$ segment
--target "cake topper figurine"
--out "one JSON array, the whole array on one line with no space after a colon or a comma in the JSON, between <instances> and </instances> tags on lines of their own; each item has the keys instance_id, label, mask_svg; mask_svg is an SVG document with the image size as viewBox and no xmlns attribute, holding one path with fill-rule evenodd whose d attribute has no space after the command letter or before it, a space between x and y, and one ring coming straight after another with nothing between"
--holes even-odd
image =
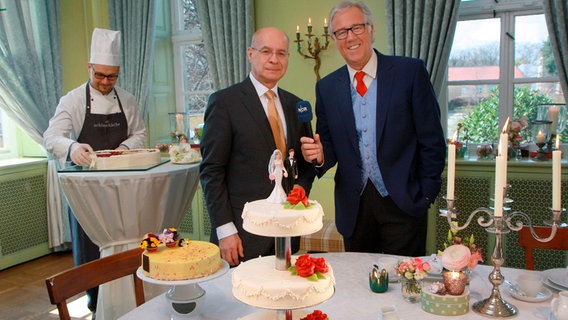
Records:
<instances>
[{"instance_id":1,"label":"cake topper figurine","mask_svg":"<svg viewBox=\"0 0 568 320\"><path fill-rule=\"evenodd\" d=\"M285 201L286 197L286 193L283 188L282 183L283 176L287 178L288 174L284 166L282 159L282 155L280 150L276 149L271 156L270 161L268 166L269 180L276 182L273 190L269 197L265 200L272 203L281 203Z\"/></svg>"},{"instance_id":2,"label":"cake topper figurine","mask_svg":"<svg viewBox=\"0 0 568 320\"><path fill-rule=\"evenodd\" d=\"M289 175L284 180L283 186L286 193L287 194L293 189L295 182L298 177L298 170L297 161L295 157L295 149L289 149L288 153L288 157L284 161L284 167Z\"/></svg>"}]
</instances>

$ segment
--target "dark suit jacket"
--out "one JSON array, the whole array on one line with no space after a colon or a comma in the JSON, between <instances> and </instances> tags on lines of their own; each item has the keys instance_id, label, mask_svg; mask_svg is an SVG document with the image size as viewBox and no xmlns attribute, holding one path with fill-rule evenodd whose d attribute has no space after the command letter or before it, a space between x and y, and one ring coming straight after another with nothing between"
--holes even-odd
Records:
<instances>
[{"instance_id":1,"label":"dark suit jacket","mask_svg":"<svg viewBox=\"0 0 568 320\"><path fill-rule=\"evenodd\" d=\"M378 55L377 88L377 134L376 138L378 163L387 191L398 207L409 215L425 220L429 204L437 197L441 184L441 174L445 165L445 141L440 121L439 107L423 62L417 59L382 55L376 51ZM317 170L319 177L336 164L335 187L336 225L343 236L348 238L353 234L359 207L359 198L363 189L362 176L362 166L351 96L351 86L347 66L343 66L318 82L316 86L316 100L317 130L322 140L325 159L323 167Z\"/></svg>"},{"instance_id":2,"label":"dark suit jacket","mask_svg":"<svg viewBox=\"0 0 568 320\"><path fill-rule=\"evenodd\" d=\"M245 259L255 258L259 255L274 254L274 238L270 238L251 235L242 229L242 210L245 202L268 198L275 185L268 179L268 169L269 159L276 147L267 117L251 80L248 77L245 81L214 93L210 96L205 115L205 121L202 140L200 146L203 158L200 167L200 178L212 226L211 241L218 243L215 228L230 222L235 224L244 243ZM278 94L284 110L287 129L287 150L293 148L297 154L301 153L299 138L305 134L304 127L298 120L295 107L300 98L280 88ZM298 163L300 172L298 183L309 192L314 177L313 166L303 160ZM298 238L292 248L299 246Z\"/></svg>"}]
</instances>

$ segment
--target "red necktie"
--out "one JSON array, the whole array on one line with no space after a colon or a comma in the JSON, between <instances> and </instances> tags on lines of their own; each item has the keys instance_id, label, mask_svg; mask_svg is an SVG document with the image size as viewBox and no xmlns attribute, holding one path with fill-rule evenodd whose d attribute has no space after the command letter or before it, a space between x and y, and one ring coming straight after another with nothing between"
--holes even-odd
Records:
<instances>
[{"instance_id":1,"label":"red necktie","mask_svg":"<svg viewBox=\"0 0 568 320\"><path fill-rule=\"evenodd\" d=\"M365 73L366 72L360 71L355 74L355 78L357 81L356 89L358 93L362 96L364 96L367 91L367 88L363 80Z\"/></svg>"}]
</instances>

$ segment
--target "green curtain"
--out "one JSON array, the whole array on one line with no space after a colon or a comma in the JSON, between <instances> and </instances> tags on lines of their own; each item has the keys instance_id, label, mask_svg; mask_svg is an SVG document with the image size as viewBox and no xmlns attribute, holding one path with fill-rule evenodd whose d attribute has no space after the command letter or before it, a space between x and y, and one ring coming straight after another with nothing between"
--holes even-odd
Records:
<instances>
[{"instance_id":1,"label":"green curtain","mask_svg":"<svg viewBox=\"0 0 568 320\"><path fill-rule=\"evenodd\" d=\"M566 102L568 102L568 2L565 0L544 0L544 12L553 52L564 96Z\"/></svg>"},{"instance_id":2,"label":"green curtain","mask_svg":"<svg viewBox=\"0 0 568 320\"><path fill-rule=\"evenodd\" d=\"M430 76L436 95L440 96L444 84L446 71L458 17L458 11L460 0L385 0L388 46L391 54L418 58L424 61Z\"/></svg>"},{"instance_id":3,"label":"green curtain","mask_svg":"<svg viewBox=\"0 0 568 320\"><path fill-rule=\"evenodd\" d=\"M254 27L254 0L195 0L196 8L201 25L205 48L210 71L213 76L215 91L224 88L241 81L248 75L250 68L248 62L246 49L250 43Z\"/></svg>"},{"instance_id":4,"label":"green curtain","mask_svg":"<svg viewBox=\"0 0 568 320\"><path fill-rule=\"evenodd\" d=\"M62 89L59 8L59 1L43 0L28 0L16 1L0 0L0 8L5 8L0 14L0 106L36 143L42 143L43 132L47 129L50 117L54 114Z\"/></svg>"},{"instance_id":5,"label":"green curtain","mask_svg":"<svg viewBox=\"0 0 568 320\"><path fill-rule=\"evenodd\" d=\"M145 122L148 116L148 111L152 79L154 48L154 42L153 44L156 9L156 0L150 0L132 1L130 0L108 0L109 18L111 29L122 31L122 65L118 85L119 86L134 95L137 99L142 117Z\"/></svg>"}]
</instances>

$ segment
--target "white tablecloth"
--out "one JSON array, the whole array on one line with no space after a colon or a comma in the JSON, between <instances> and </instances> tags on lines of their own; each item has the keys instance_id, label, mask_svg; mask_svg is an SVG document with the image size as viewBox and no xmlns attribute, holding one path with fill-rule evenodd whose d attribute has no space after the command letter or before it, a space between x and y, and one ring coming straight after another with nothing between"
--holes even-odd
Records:
<instances>
[{"instance_id":1,"label":"white tablecloth","mask_svg":"<svg viewBox=\"0 0 568 320\"><path fill-rule=\"evenodd\" d=\"M138 246L144 234L148 232L160 233L166 227L179 227L190 205L198 184L198 165L177 165L169 162L146 171L72 172L58 172L60 182L69 203L78 221L92 241L101 248L101 257L128 250ZM135 306L134 300L130 292L133 286L129 279L121 279L100 287L97 311L97 320L115 319L124 314Z\"/></svg>"},{"instance_id":2,"label":"white tablecloth","mask_svg":"<svg viewBox=\"0 0 568 320\"><path fill-rule=\"evenodd\" d=\"M379 316L379 310L384 306L395 306L401 319L421 320L432 319L488 319L471 310L471 305L477 301L489 297L492 286L487 277L494 267L480 265L473 271L469 288L470 292L470 311L465 315L453 317L446 317L430 314L422 310L419 303L411 304L402 299L399 283L391 283L387 292L382 294L374 293L369 289L368 274L381 255L364 253L329 253L321 254L333 268L336 279L335 295L327 301L310 309L322 310L333 320L355 319L360 320L377 320ZM255 308L242 303L234 298L232 294L231 276L232 270L221 277L201 284L206 291L205 303L200 315L191 319L216 320L235 319L253 313L262 311L262 309ZM170 319L170 311L164 295L160 295L128 313L120 319L125 320L156 319ZM547 319L550 312L550 300L538 303L530 303L517 300L510 296L506 292L507 285L503 284L500 289L503 298L518 308L520 313L513 319ZM507 268L500 268L505 278L514 281L519 273L531 271Z\"/></svg>"}]
</instances>

